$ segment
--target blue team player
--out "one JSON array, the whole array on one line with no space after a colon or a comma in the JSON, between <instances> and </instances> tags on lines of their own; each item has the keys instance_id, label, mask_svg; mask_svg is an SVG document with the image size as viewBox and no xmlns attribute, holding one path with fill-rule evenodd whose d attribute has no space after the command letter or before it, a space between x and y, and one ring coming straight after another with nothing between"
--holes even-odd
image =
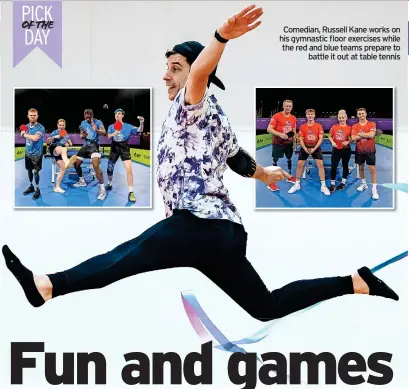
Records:
<instances>
[{"instance_id":1,"label":"blue team player","mask_svg":"<svg viewBox=\"0 0 409 389\"><path fill-rule=\"evenodd\" d=\"M43 146L45 130L44 126L37 122L38 118L38 111L32 107L28 112L29 124L21 126L21 135L26 139L25 160L25 167L28 172L28 175L30 183L29 187L23 192L24 196L34 192L33 200L37 200L41 195L39 186L40 178L39 172L42 170L43 150ZM36 189L33 185L33 177L35 180Z\"/></svg>"},{"instance_id":2,"label":"blue team player","mask_svg":"<svg viewBox=\"0 0 409 389\"><path fill-rule=\"evenodd\" d=\"M116 109L115 114L116 124L111 124L108 128L108 138L112 140L111 148L108 163L107 173L108 179L108 185L106 186L106 190L112 190L112 182L115 164L120 157L123 162L127 175L127 181L129 190L128 201L132 202L136 201L133 189L133 178L131 157L129 144L128 142L131 136L143 131L144 123L144 118L140 116L137 117L140 122L140 126L139 128L127 123L123 123L123 119L126 112L122 109Z\"/></svg>"},{"instance_id":3,"label":"blue team player","mask_svg":"<svg viewBox=\"0 0 409 389\"><path fill-rule=\"evenodd\" d=\"M84 112L84 119L80 125L80 136L85 140L84 144L78 152L74 167L79 177L79 181L73 187L84 187L87 185L83 176L81 165L83 163L84 159L91 158L96 175L100 185L100 192L97 200L104 200L106 197L106 191L104 185L104 180L102 171L100 167L100 161L101 155L99 151L99 135L106 135L106 131L101 120L94 119L92 109L86 109Z\"/></svg>"}]
</instances>

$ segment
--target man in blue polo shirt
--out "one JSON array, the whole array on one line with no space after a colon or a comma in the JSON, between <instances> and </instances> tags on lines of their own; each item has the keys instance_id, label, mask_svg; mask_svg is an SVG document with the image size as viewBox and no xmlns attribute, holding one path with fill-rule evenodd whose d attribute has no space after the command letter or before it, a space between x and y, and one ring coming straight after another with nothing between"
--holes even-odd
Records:
<instances>
[{"instance_id":1,"label":"man in blue polo shirt","mask_svg":"<svg viewBox=\"0 0 409 389\"><path fill-rule=\"evenodd\" d=\"M38 111L32 107L28 112L28 116L29 122L26 127L27 127L27 131L21 131L21 135L26 139L25 162L25 167L28 172L28 174L30 185L22 194L27 195L34 192L33 199L36 200L41 196L40 188L39 187L40 177L39 173L42 168L43 152L43 148L45 129L41 124L37 122L38 118ZM34 178L36 187L33 186L33 180Z\"/></svg>"},{"instance_id":2,"label":"man in blue polo shirt","mask_svg":"<svg viewBox=\"0 0 409 389\"><path fill-rule=\"evenodd\" d=\"M133 190L133 181L132 164L129 143L128 143L131 136L142 132L144 125L144 117L138 116L140 122L140 126L139 128L130 124L122 122L126 112L122 109L117 109L115 113L116 124L111 124L108 128L108 133L107 137L112 140L107 171L108 181L108 185L106 186L106 190L112 190L112 182L115 164L120 157L123 162L127 175L127 181L129 190L128 201L135 202L136 200Z\"/></svg>"},{"instance_id":3,"label":"man in blue polo shirt","mask_svg":"<svg viewBox=\"0 0 409 389\"><path fill-rule=\"evenodd\" d=\"M84 187L87 185L83 176L81 165L85 159L91 158L94 169L100 186L100 190L98 200L104 200L106 197L106 191L104 185L104 179L102 171L100 167L100 161L101 155L99 151L100 135L107 135L102 121L95 119L92 109L86 109L84 112L84 119L80 125L80 137L85 140L84 144L77 154L77 156L74 167L79 177L79 181L72 186L77 187Z\"/></svg>"},{"instance_id":4,"label":"man in blue polo shirt","mask_svg":"<svg viewBox=\"0 0 409 389\"><path fill-rule=\"evenodd\" d=\"M182 267L194 268L200 271L218 286L252 317L261 321L268 321L283 317L323 301L350 294L364 294L399 300L399 296L365 266L352 275L299 280L273 290L267 288L263 281L246 256L247 235L238 212L223 181L223 174L227 167L243 177L259 179L266 185L291 177L280 168L268 169L256 164L253 158L240 147L226 115L213 94L209 93L208 86L212 83L224 90L224 85L216 76L216 68L228 40L237 38L257 27L263 10L252 5L230 18L218 28L209 44L205 48L198 42L189 41L179 44L166 54L168 69L163 77L168 88L168 97L173 103L163 124L157 152L157 179L165 204L166 218L131 240L122 243L112 250L100 254L62 272L37 276L24 266L6 245L3 249L7 267L19 282L30 304L36 308L56 297L85 290L102 288L127 277L158 270ZM276 237L278 245L284 237Z\"/></svg>"}]
</instances>

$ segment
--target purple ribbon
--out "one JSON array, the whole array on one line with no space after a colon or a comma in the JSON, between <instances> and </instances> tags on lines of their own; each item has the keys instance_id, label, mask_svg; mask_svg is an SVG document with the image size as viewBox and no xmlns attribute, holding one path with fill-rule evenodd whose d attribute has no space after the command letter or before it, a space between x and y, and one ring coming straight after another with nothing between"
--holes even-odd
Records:
<instances>
[{"instance_id":1,"label":"purple ribbon","mask_svg":"<svg viewBox=\"0 0 409 389\"><path fill-rule=\"evenodd\" d=\"M62 66L62 0L43 1L13 0L13 68L18 64L37 47L47 55L61 68Z\"/></svg>"}]
</instances>

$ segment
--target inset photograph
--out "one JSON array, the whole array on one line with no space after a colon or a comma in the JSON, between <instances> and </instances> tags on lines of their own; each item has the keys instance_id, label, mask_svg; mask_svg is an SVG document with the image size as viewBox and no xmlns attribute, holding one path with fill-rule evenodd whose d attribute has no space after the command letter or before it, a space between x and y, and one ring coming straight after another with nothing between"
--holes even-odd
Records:
<instances>
[{"instance_id":1,"label":"inset photograph","mask_svg":"<svg viewBox=\"0 0 409 389\"><path fill-rule=\"evenodd\" d=\"M14 89L15 165L14 173L15 193L14 204L15 208L83 208L104 207L121 208L125 207L140 208L152 208L151 151L151 114L152 92L150 88L124 88L120 89L100 88L74 89L60 88L58 89Z\"/></svg>"},{"instance_id":2,"label":"inset photograph","mask_svg":"<svg viewBox=\"0 0 409 389\"><path fill-rule=\"evenodd\" d=\"M256 185L255 205L256 209L285 208L310 208L341 209L361 208L394 209L394 192L383 185L394 183L394 87L361 88L337 87L310 87L280 88L256 88L256 119L256 162L264 167L277 166L290 174L290 178L268 186L257 180Z\"/></svg>"}]
</instances>

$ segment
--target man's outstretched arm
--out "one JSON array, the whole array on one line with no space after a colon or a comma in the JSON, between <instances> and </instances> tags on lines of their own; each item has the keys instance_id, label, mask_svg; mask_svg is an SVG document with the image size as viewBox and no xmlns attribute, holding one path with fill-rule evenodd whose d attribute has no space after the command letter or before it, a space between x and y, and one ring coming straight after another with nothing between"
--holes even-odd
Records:
<instances>
[{"instance_id":1,"label":"man's outstretched arm","mask_svg":"<svg viewBox=\"0 0 409 389\"><path fill-rule=\"evenodd\" d=\"M209 77L216 67L223 53L226 44L213 37L210 42L203 50L192 65L186 85L185 99L185 103L189 105L194 105L199 103L202 99L207 86ZM258 8L254 5L250 5L237 14L227 20L222 26L217 29L217 33L223 40L229 40L237 38L243 35L259 26L261 22L256 20L263 14L262 8Z\"/></svg>"},{"instance_id":2,"label":"man's outstretched arm","mask_svg":"<svg viewBox=\"0 0 409 389\"><path fill-rule=\"evenodd\" d=\"M284 179L285 178L290 178L289 174L285 172L279 168L273 171L266 171L262 166L258 165L255 161L245 150L240 147L238 152L233 156L228 158L226 162L230 169L241 176L251 178L258 179L268 185Z\"/></svg>"}]
</instances>

